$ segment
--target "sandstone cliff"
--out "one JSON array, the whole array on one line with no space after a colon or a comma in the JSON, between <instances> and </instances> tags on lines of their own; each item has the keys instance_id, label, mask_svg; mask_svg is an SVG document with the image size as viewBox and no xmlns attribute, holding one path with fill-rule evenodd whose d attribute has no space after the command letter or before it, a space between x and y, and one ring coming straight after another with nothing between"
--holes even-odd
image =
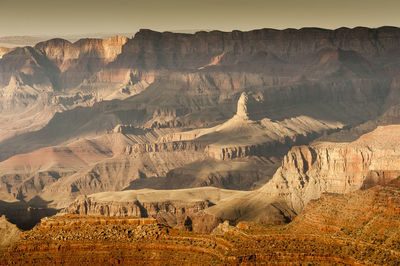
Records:
<instances>
[{"instance_id":1,"label":"sandstone cliff","mask_svg":"<svg viewBox=\"0 0 400 266\"><path fill-rule=\"evenodd\" d=\"M248 107L249 118L257 121L267 117L273 121L279 121L306 116L322 122L328 121L348 126L364 122L379 115L384 104L392 104L395 97L398 64L392 52L398 41L398 28L383 27L378 29L363 28L330 30L314 29L288 30L281 31L268 29L245 32L236 31L229 33L215 31L186 34L161 33L145 30L138 32L134 38L114 37L108 40L94 39L85 39L72 43L65 40L55 39L40 43L34 47L17 48L0 58L0 87L6 87L13 100L1 105L11 115L0 119L2 139L11 138L6 143L0 143L0 159L5 159L16 153L27 152L27 148L22 147L57 145L74 138L91 135L98 135L110 130L118 124L132 124L138 127L198 128L222 123L234 115L236 102L242 91L250 91L249 101L257 100ZM59 135L58 130L69 120L79 121ZM390 72L382 68L382 61L392 62ZM222 156L222 150L213 152L218 158ZM7 87L15 80L19 82L18 86ZM9 121L17 121L12 128ZM42 142L43 135L50 141ZM31 134L19 134L39 130ZM71 109L78 106L87 107ZM108 102L117 99L122 101Z\"/></svg>"},{"instance_id":2,"label":"sandstone cliff","mask_svg":"<svg viewBox=\"0 0 400 266\"><path fill-rule=\"evenodd\" d=\"M221 221L219 218L204 212L205 209L231 197L243 193L239 191L223 190L215 188L198 188L194 189L174 190L143 190L116 192L107 192L95 194L85 197L80 197L73 203L60 213L67 214L94 215L115 216L150 217L155 218L160 224L164 224L178 229L206 233L210 233Z\"/></svg>"},{"instance_id":3,"label":"sandstone cliff","mask_svg":"<svg viewBox=\"0 0 400 266\"><path fill-rule=\"evenodd\" d=\"M269 181L260 189L240 195L229 200L208 208L206 212L221 218L230 220L234 222L241 221L255 221L265 223L281 223L290 221L298 214L302 212L310 201L318 198L325 192L343 194L362 189L366 189L379 184L386 184L400 175L400 155L399 138L400 126L396 125L379 127L375 130L350 143L314 143L308 146L294 146L284 157L281 166Z\"/></svg>"},{"instance_id":4,"label":"sandstone cliff","mask_svg":"<svg viewBox=\"0 0 400 266\"><path fill-rule=\"evenodd\" d=\"M311 199L319 198L322 192L340 193L344 193L360 189L366 182L370 186L375 183L379 183L379 177L389 179L396 178L399 173L400 152L399 139L400 126L394 125L392 126L379 127L372 132L364 135L354 142L349 144L339 143L317 143L307 147L303 146L299 147L295 147L284 157L282 165L277 171L272 180L261 189L263 192L274 194L274 189L290 202L292 207L299 213Z\"/></svg>"}]
</instances>

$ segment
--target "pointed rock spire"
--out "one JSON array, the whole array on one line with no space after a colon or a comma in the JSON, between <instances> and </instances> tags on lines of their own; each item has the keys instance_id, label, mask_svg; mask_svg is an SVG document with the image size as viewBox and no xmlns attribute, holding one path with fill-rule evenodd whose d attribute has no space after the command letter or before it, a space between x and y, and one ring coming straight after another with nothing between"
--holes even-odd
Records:
<instances>
[{"instance_id":1,"label":"pointed rock spire","mask_svg":"<svg viewBox=\"0 0 400 266\"><path fill-rule=\"evenodd\" d=\"M237 104L237 111L236 116L243 119L249 119L247 108L248 98L248 96L246 92L243 92L240 97Z\"/></svg>"},{"instance_id":2,"label":"pointed rock spire","mask_svg":"<svg viewBox=\"0 0 400 266\"><path fill-rule=\"evenodd\" d=\"M10 78L9 84L7 85L14 87L16 87L20 85L21 83L21 82L20 78L15 76L16 75L12 75Z\"/></svg>"}]
</instances>

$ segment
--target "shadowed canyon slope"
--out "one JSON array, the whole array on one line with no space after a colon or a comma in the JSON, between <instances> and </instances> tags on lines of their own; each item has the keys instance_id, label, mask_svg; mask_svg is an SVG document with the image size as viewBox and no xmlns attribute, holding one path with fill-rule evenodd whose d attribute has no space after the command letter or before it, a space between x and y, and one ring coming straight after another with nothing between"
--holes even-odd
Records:
<instances>
[{"instance_id":1,"label":"shadowed canyon slope","mask_svg":"<svg viewBox=\"0 0 400 266\"><path fill-rule=\"evenodd\" d=\"M303 210L308 202L326 192L342 193L372 186L380 182L382 176L394 178L398 169L398 147L382 144L376 139L386 139L396 143L397 126L381 127L351 143L310 143L317 138L339 140L342 133L357 137L382 125L397 123L399 116L400 29L392 27L373 29L360 28L329 30L313 28L279 30L265 29L243 32L202 32L187 34L141 30L132 38L117 36L107 39L83 39L73 43L60 39L46 41L33 46L0 51L0 198L2 205L0 212L15 217L10 211L14 205L17 213L25 213L28 205L35 222L42 216L68 206L73 213L89 214L72 209L71 204L77 207L95 204L93 214L153 216L169 225L184 228L188 216L193 229L201 220L213 224L202 231L208 231L222 220L238 221L247 220L274 223L288 222ZM202 198L196 203L169 199L147 202L132 199L120 205L109 200L104 207L89 195L97 193L126 193L143 189L170 190L191 189L209 186L216 187L211 193L217 194L229 188L233 194L222 201ZM107 203L115 207L106 211ZM187 215L182 215L181 209L187 210ZM198 208L202 213L193 215Z\"/></svg>"},{"instance_id":2,"label":"shadowed canyon slope","mask_svg":"<svg viewBox=\"0 0 400 266\"><path fill-rule=\"evenodd\" d=\"M330 143L326 142L314 143L309 146L295 146L284 156L282 165L265 185L259 189L239 196L227 202L211 207L207 211L217 216L234 221L241 220L256 220L262 222L269 222L274 213L279 213L278 217L291 218L290 213L301 213L309 201L313 199L317 199L325 192L342 194L390 182L400 176L399 164L400 160L399 147L400 125L379 127L372 132L364 135L354 142L348 143Z\"/></svg>"},{"instance_id":3,"label":"shadowed canyon slope","mask_svg":"<svg viewBox=\"0 0 400 266\"><path fill-rule=\"evenodd\" d=\"M17 155L0 163L0 168L3 173L1 191L3 199L32 201L37 195L48 202L52 202L52 206L59 208L67 206L76 196L105 191L113 191L142 188L171 189L205 186L213 186L232 189L254 189L267 181L278 166L280 156L292 145L304 143L327 131L340 129L343 125L338 122L323 122L304 116L284 120L279 123L266 118L258 121L251 120L247 111L248 95L244 92L237 103L237 114L227 121L214 127L178 132L172 129L142 129L127 125L119 125L112 130L96 138L73 141L66 145L42 148L30 153Z\"/></svg>"},{"instance_id":4,"label":"shadowed canyon slope","mask_svg":"<svg viewBox=\"0 0 400 266\"><path fill-rule=\"evenodd\" d=\"M310 200L318 199L324 193L335 193L342 194L389 183L400 176L399 164L400 160L399 136L400 125L379 127L372 132L364 135L352 143L314 143L309 146L295 146L284 157L282 165L265 185L255 191L231 191L230 196L222 199L218 195L224 191L216 190L205 196L200 196L202 190L163 191L139 191L112 192L90 195L89 199L79 200L67 208L67 212L83 214L123 215L125 209L125 214L143 217L156 217L166 215L177 218L181 216L172 205L176 199L173 193L189 193L190 197L178 196L180 204L189 203L192 197L197 198L197 203L203 203L202 207L197 209L200 213L189 212L184 216L190 218L194 226L205 225L205 220L195 220L197 215L208 215L209 226L216 226L216 221L229 220L234 223L241 221L254 221L264 223L280 224L290 221L298 214L302 212ZM152 204L162 204L172 206L154 213L154 207L143 207L147 212L140 211L139 206L148 203L149 199L136 197L147 193L151 200ZM177 222L165 223L171 226L175 226ZM219 199L211 199L211 194L215 195ZM127 209L130 201L132 206Z\"/></svg>"},{"instance_id":5,"label":"shadowed canyon slope","mask_svg":"<svg viewBox=\"0 0 400 266\"><path fill-rule=\"evenodd\" d=\"M196 127L227 119L234 113L234 105L241 91L251 91L259 104L254 104L253 114L258 118L282 119L305 115L326 121L340 121L346 124L360 123L378 114L390 95L399 90L396 81L399 65L397 58L400 31L396 28L385 27L377 29L364 28L329 30L311 28L281 31L266 29L247 32L201 32L194 34L159 33L143 29L131 39L116 36L108 40L94 39L84 39L73 43L60 39L56 39L40 43L33 47L17 48L6 54L0 59L0 84L4 102L14 105L2 104L2 125L20 118L12 127L4 127L3 139L25 132L34 131L45 125L55 112L60 112L78 105L92 106L63 113L54 117L48 126L35 134L22 135L1 145L1 158L5 159L12 154L26 152L26 148L17 147L17 143L29 141L41 146L37 139L45 135L53 144L87 134L97 134L113 128L117 123L163 127L189 126ZM79 117L74 129L67 132L58 140L48 132L69 122L72 117ZM104 100L121 99L118 101L95 103ZM90 121L104 121L95 126ZM43 102L37 107L38 98Z\"/></svg>"}]
</instances>

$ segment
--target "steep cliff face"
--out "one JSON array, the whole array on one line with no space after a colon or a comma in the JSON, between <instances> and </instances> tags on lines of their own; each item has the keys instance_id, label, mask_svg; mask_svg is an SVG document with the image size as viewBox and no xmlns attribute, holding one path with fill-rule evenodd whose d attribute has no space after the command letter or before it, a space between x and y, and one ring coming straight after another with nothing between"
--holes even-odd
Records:
<instances>
[{"instance_id":1,"label":"steep cliff face","mask_svg":"<svg viewBox=\"0 0 400 266\"><path fill-rule=\"evenodd\" d=\"M314 143L308 146L295 146L284 156L281 167L275 173L260 189L233 197L229 200L220 203L207 209L206 212L214 215L224 220L236 221L255 221L263 223L283 223L294 219L299 213L303 212L308 203L312 200L320 198L323 193L331 193L344 194L378 185L384 185L389 183L400 176L400 155L399 138L400 126L396 125L379 127L375 130L350 143L332 143L324 142Z\"/></svg>"},{"instance_id":2,"label":"steep cliff face","mask_svg":"<svg viewBox=\"0 0 400 266\"><path fill-rule=\"evenodd\" d=\"M228 66L239 62L245 65L253 61L264 61L259 58L270 60L274 63L289 59L295 61L311 53L317 52L323 48L338 48L344 50L352 50L364 55L375 56L383 51L388 51L396 47L400 41L400 34L398 28L385 27L374 29L363 28L359 27L354 29L342 28L333 31L314 28L306 28L298 30L293 29L283 30L264 29L245 32L236 31L230 32L213 31L209 32L199 32L193 35L187 34L161 33L148 30L140 30L123 48L123 53L129 56L130 61L120 61L126 65L135 66L139 65L146 68L190 68L194 69L208 65L212 67L216 65L224 65Z\"/></svg>"},{"instance_id":3,"label":"steep cliff face","mask_svg":"<svg viewBox=\"0 0 400 266\"><path fill-rule=\"evenodd\" d=\"M214 188L194 188L196 189L174 190L143 190L99 193L88 196L82 196L77 199L60 213L65 214L96 215L113 216L152 217L158 221L158 223L167 225L178 229L204 233L209 233L222 221L217 217L211 214L204 212L205 209L217 203L235 195L242 194L242 191L225 190Z\"/></svg>"},{"instance_id":4,"label":"steep cliff face","mask_svg":"<svg viewBox=\"0 0 400 266\"><path fill-rule=\"evenodd\" d=\"M277 122L266 119L259 121L251 120L249 110L249 96L243 92L238 100L236 116L216 127L177 132L172 129L143 128L121 124L102 136L86 140L77 140L65 146L43 148L31 153L18 155L0 163L0 192L4 200L23 199L29 200L38 195L52 203L55 208L65 207L78 195L127 189L149 188L164 189L175 189L188 187L211 186L234 189L253 189L259 187L261 183L269 179L279 163L280 158L287 150L290 145L306 142L325 131L335 130L343 126L339 123L318 121L307 117L300 117ZM74 120L75 126L79 122ZM72 128L66 127L66 131Z\"/></svg>"},{"instance_id":5,"label":"steep cliff face","mask_svg":"<svg viewBox=\"0 0 400 266\"><path fill-rule=\"evenodd\" d=\"M232 118L221 124L214 127L198 129L169 134L163 136L158 140L161 142L189 142L202 143L208 156L218 160L231 160L237 158L243 158L251 156L277 156L281 152L286 152L287 148L295 144L308 143L308 141L323 132L337 130L343 127L342 123L321 121L305 116L301 116L277 122L267 118L258 121L250 119L251 113L247 110L252 108L251 107L247 93L243 92L238 100L236 113Z\"/></svg>"},{"instance_id":6,"label":"steep cliff face","mask_svg":"<svg viewBox=\"0 0 400 266\"><path fill-rule=\"evenodd\" d=\"M17 48L0 58L0 92L4 104L0 104L0 166L0 188L2 199L32 199L38 196L58 208L67 205L79 195L148 187L160 189L202 186L214 186L237 189L254 189L268 181L282 158L293 145L307 144L320 135L364 122L393 107L397 100L399 62L397 58L400 29L384 27L377 29L362 28L330 30L314 29L288 30L281 31L268 29L245 32L201 32L193 34L160 33L142 29L133 39L118 37L108 40L86 39L73 43L59 39L43 42L34 47ZM327 189L334 191L348 191L364 185L362 167L375 164L372 154L361 145L350 150L340 145L331 148L334 154L326 156L323 145L292 150L265 194L273 198L280 193L287 196L289 204L287 213L279 214L279 208L263 201L279 222L291 219L294 210L298 211L311 199ZM27 154L36 150L55 146L64 147L53 153L49 150L41 150L37 157L50 158L51 166L41 162L29 172L21 162L17 169L7 166L16 154ZM69 169L68 149L63 148L84 138L95 143L98 157L88 160L90 153L76 154L77 168ZM386 169L371 168L367 175L370 184L397 174ZM97 139L119 135L124 139L117 145L110 145ZM287 184L286 176L300 176ZM311 185L315 180L320 175L321 185ZM302 198L296 206L289 205L296 198ZM393 111L390 121L395 121L398 112ZM339 169L336 176L329 172L335 168Z\"/></svg>"},{"instance_id":7,"label":"steep cliff face","mask_svg":"<svg viewBox=\"0 0 400 266\"><path fill-rule=\"evenodd\" d=\"M125 216L140 217L144 218L151 217L157 220L158 223L179 229L203 233L209 233L217 226L220 221L218 218L212 215L204 213L203 210L214 204L208 201L189 202L179 201L153 202L141 202L137 201L133 202L117 202L97 201L91 198L80 198L67 208L62 211L62 213L67 213L83 215L101 215L110 217L111 216Z\"/></svg>"},{"instance_id":8,"label":"steep cliff face","mask_svg":"<svg viewBox=\"0 0 400 266\"><path fill-rule=\"evenodd\" d=\"M49 121L56 111L63 112L69 117L78 116L86 120L84 125L96 120L104 121L99 130L92 130L92 134L99 134L114 127L119 123L134 124L148 128L165 127L202 127L222 122L234 114L236 101L242 91L248 91L252 93L248 100L258 100L248 111L252 120L259 120L266 117L280 121L303 115L326 121L335 121L347 125L358 124L377 116L385 103L389 103L388 95L393 98L396 85L395 79L399 63L396 58L399 30L395 28L384 27L377 29L362 28L330 30L316 29L286 30L282 31L267 29L245 32L201 32L194 34L161 33L145 30L139 32L131 39L117 36L108 40L94 39L84 39L73 43L60 39L42 42L33 47L17 48L0 58L0 87L7 87L15 76L21 85L13 89L14 106L6 107L10 113L19 113L0 121L5 128L10 120L21 121L21 116L30 117L17 125L15 129L7 128L8 137L42 128ZM87 133L87 127L79 127L67 138L73 138ZM62 122L63 116L55 115L51 124L53 128ZM97 109L95 102L121 99L117 102L102 104ZM91 110L78 109L70 112L64 112L82 104ZM383 67L382 62L390 62L390 71ZM38 103L34 98L41 98L47 96ZM91 116L85 116L85 112L92 112ZM141 113L139 118L132 113ZM33 121L37 121L34 126L29 126ZM76 99L77 92L82 94Z\"/></svg>"},{"instance_id":9,"label":"steep cliff face","mask_svg":"<svg viewBox=\"0 0 400 266\"><path fill-rule=\"evenodd\" d=\"M295 147L284 157L282 165L277 171L271 181L264 186L261 191L274 195L278 194L287 200L297 212L301 211L311 199L319 198L322 192L339 193L344 193L360 189L364 186L370 186L375 183L384 182L383 178L386 178L386 182L389 182L391 178L397 178L400 168L399 164L400 160L400 153L399 138L400 126L395 125L389 126L379 127L372 132L364 135L354 142L350 143L318 143L307 146Z\"/></svg>"},{"instance_id":10,"label":"steep cliff face","mask_svg":"<svg viewBox=\"0 0 400 266\"><path fill-rule=\"evenodd\" d=\"M60 71L59 82L59 88L72 88L78 85L86 79L90 78L95 73L99 71L108 63L116 59L117 56L121 53L122 47L127 41L127 38L122 36L114 36L107 40L99 39L82 39L74 43L61 39L55 39L39 43L35 47L35 49L45 56L58 67Z\"/></svg>"}]
</instances>

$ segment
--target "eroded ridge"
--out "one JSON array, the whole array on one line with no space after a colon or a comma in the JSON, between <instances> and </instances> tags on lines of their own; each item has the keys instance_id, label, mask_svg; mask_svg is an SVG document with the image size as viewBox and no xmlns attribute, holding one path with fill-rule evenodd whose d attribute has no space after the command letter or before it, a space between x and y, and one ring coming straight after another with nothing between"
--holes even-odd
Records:
<instances>
[{"instance_id":1,"label":"eroded ridge","mask_svg":"<svg viewBox=\"0 0 400 266\"><path fill-rule=\"evenodd\" d=\"M317 234L307 231L295 230L296 226L265 226L257 224L241 222L234 227L227 222L221 224L210 234L200 234L192 232L178 230L158 224L155 219L147 218L115 217L72 215L64 215L45 219L32 230L24 233L19 241L5 253L0 263L5 264L31 264L42 265L47 264L82 265L105 264L160 264L164 265L193 263L203 265L220 264L224 265L264 263L275 264L310 263L325 264L382 264L395 265L400 263L399 250L375 244L371 241L366 241L344 235L339 236L329 233Z\"/></svg>"}]
</instances>

